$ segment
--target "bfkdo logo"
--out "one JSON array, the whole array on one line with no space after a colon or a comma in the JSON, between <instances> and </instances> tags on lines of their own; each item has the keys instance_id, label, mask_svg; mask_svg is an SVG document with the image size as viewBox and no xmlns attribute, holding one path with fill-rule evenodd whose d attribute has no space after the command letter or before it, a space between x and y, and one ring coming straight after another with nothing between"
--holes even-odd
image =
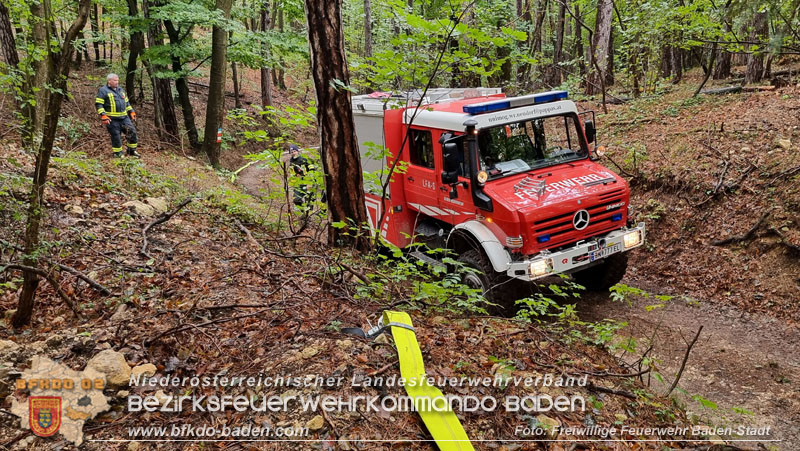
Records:
<instances>
[{"instance_id":1,"label":"bfkdo logo","mask_svg":"<svg viewBox=\"0 0 800 451\"><path fill-rule=\"evenodd\" d=\"M47 437L54 435L58 430L61 424L61 397L43 396L31 396L29 399L29 423L32 431L36 436Z\"/></svg>"}]
</instances>

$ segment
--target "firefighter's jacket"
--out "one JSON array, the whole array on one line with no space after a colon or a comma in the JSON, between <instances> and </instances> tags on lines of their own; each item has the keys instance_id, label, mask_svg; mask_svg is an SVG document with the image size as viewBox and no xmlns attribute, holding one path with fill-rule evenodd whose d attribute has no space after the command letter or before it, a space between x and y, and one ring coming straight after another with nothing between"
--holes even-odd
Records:
<instances>
[{"instance_id":1,"label":"firefighter's jacket","mask_svg":"<svg viewBox=\"0 0 800 451\"><path fill-rule=\"evenodd\" d=\"M127 95L121 87L113 89L106 85L99 89L96 99L96 106L98 114L102 115L105 114L112 118L123 118L130 112L135 110L129 103Z\"/></svg>"}]
</instances>

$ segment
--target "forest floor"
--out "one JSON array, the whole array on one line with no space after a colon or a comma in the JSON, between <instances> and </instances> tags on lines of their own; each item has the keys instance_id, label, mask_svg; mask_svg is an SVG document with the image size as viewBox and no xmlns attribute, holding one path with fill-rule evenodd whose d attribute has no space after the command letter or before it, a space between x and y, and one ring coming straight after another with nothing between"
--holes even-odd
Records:
<instances>
[{"instance_id":1,"label":"forest floor","mask_svg":"<svg viewBox=\"0 0 800 451\"><path fill-rule=\"evenodd\" d=\"M584 424L656 426L693 424L774 426L770 436L761 436L767 449L796 449L800 444L796 426L800 420L798 359L788 351L798 346L798 244L798 152L800 141L800 87L687 100L697 78L687 74L687 81L665 94L610 107L610 114L599 116L600 143L609 145L609 167L629 175L638 218L648 224L648 247L635 252L624 283L654 293L676 296L662 308L646 309L652 300L634 296L631 305L598 295L586 296L577 304L580 317L597 325L607 318L629 322L614 343L627 336L638 338L637 352L611 351L581 324L560 331L506 319L482 317L431 306L411 309L429 376L490 376L507 371L520 375L588 373L595 388L551 389L551 394L581 394L593 403L590 411L538 419L568 425ZM104 296L64 272L59 281L67 295L78 302L83 316L75 319L46 282L41 283L34 325L20 333L0 326L3 411L14 394L7 378L26 368L32 355L47 355L78 371L101 349L121 351L130 365L153 362L161 375L339 374L348 379L397 373L396 353L384 341L370 342L340 333L341 326L370 327L378 313L410 295L408 282L386 282L392 303L365 298L359 277L375 269L350 253L327 248L310 228L300 238L287 230L288 214L281 199L281 188L267 181L268 173L254 165L242 171L234 184L229 173L215 173L184 150L161 144L147 127L148 103L139 108L143 160L110 160L105 132L94 124L91 103L96 85L75 82L75 100L64 105L67 118L46 192L48 215L44 236L49 255L108 286L113 295ZM318 417L311 413L206 415L133 415L125 412L124 390L109 390L112 410L84 426L86 439L128 438L127 427L158 423L193 422L282 426L309 425L324 449L349 448L335 439L349 439L353 448L379 449L364 439L428 438L416 414L344 412ZM32 164L11 129L0 132L0 235L8 242L20 242L25 196ZM687 394L674 397L687 405L689 418L662 395L666 387L652 377L611 377L617 373L629 374L652 336L652 364L669 384L678 370L688 341L702 324L704 328L679 385ZM471 439L510 440L517 425L536 424L534 416L467 413L461 418ZM123 204L148 197L164 198L172 209L189 196L194 200L148 234L148 250L142 253L143 228L156 218ZM0 443L9 448L71 446L62 439L39 439L16 427L10 417L0 414ZM15 306L19 278L5 276L0 293L0 305L6 313ZM230 171L243 166L242 154L260 150L249 144L225 157ZM345 386L335 394L399 392L397 387L360 389ZM747 239L725 246L712 246L710 241L745 234ZM520 444L525 449L568 449L541 441ZM483 442L481 448L519 449L517 443ZM489 387L479 395L503 396L520 392L514 386L508 392ZM676 438L661 445L687 448L701 445ZM109 449L108 443L87 441L85 449ZM313 134L298 137L304 144L313 144ZM19 255L5 247L3 261ZM592 446L609 448L622 445L608 442ZM756 449L756 443L737 444L743 449ZM13 124L9 113L0 120ZM124 442L115 449L132 449Z\"/></svg>"}]
</instances>

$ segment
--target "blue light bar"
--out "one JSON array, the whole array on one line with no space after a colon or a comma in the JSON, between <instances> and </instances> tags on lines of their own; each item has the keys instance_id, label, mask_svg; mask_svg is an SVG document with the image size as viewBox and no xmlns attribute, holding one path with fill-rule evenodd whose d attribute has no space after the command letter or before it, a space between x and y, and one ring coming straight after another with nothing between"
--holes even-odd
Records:
<instances>
[{"instance_id":1,"label":"blue light bar","mask_svg":"<svg viewBox=\"0 0 800 451\"><path fill-rule=\"evenodd\" d=\"M618 213L614 215L613 215L611 219L613 221L618 221L622 219L622 213Z\"/></svg>"},{"instance_id":2,"label":"blue light bar","mask_svg":"<svg viewBox=\"0 0 800 451\"><path fill-rule=\"evenodd\" d=\"M551 91L547 92L511 98L486 102L463 106L463 111L468 114L473 115L519 107L547 103L567 99L568 95L568 91Z\"/></svg>"},{"instance_id":3,"label":"blue light bar","mask_svg":"<svg viewBox=\"0 0 800 451\"><path fill-rule=\"evenodd\" d=\"M464 112L472 115L507 109L511 106L508 100L502 100L500 101L487 102L463 106L463 110Z\"/></svg>"},{"instance_id":4,"label":"blue light bar","mask_svg":"<svg viewBox=\"0 0 800 451\"><path fill-rule=\"evenodd\" d=\"M537 240L539 243L543 243L549 241L550 239L550 235L549 234L541 236L540 235L537 239Z\"/></svg>"}]
</instances>

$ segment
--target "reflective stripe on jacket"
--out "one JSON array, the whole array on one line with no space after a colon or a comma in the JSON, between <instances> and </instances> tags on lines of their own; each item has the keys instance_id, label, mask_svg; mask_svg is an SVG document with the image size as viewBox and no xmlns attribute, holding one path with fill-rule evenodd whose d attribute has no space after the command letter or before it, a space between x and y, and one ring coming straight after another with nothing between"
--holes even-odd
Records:
<instances>
[{"instance_id":1,"label":"reflective stripe on jacket","mask_svg":"<svg viewBox=\"0 0 800 451\"><path fill-rule=\"evenodd\" d=\"M98 114L105 114L110 117L125 117L127 113L135 110L130 106L127 95L121 87L113 89L106 85L99 89L96 99L96 106Z\"/></svg>"}]
</instances>

